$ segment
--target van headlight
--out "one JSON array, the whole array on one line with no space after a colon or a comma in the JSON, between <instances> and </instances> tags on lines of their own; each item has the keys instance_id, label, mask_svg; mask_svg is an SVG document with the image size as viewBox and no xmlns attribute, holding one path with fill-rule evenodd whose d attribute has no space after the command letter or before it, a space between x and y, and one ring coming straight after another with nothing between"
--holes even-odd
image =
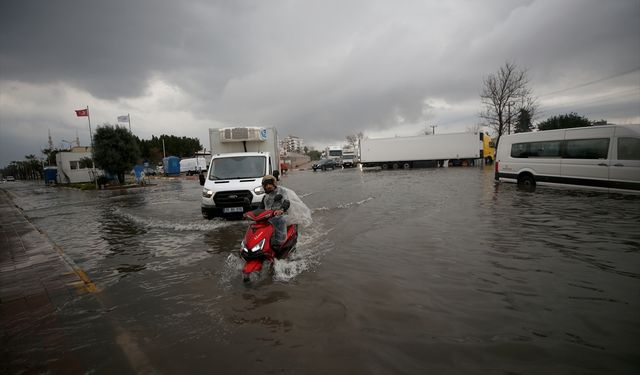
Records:
<instances>
[{"instance_id":1,"label":"van headlight","mask_svg":"<svg viewBox=\"0 0 640 375\"><path fill-rule=\"evenodd\" d=\"M202 192L202 196L206 198L211 198L213 195L213 191L210 190L206 188L204 188Z\"/></svg>"},{"instance_id":2,"label":"van headlight","mask_svg":"<svg viewBox=\"0 0 640 375\"><path fill-rule=\"evenodd\" d=\"M262 186L261 186L254 188L254 193L257 195L261 195L265 193L265 192Z\"/></svg>"}]
</instances>

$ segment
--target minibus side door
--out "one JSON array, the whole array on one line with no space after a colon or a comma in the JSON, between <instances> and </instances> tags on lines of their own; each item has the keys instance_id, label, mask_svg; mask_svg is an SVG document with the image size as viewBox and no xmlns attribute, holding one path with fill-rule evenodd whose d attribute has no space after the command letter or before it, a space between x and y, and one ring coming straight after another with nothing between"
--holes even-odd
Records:
<instances>
[{"instance_id":1,"label":"minibus side door","mask_svg":"<svg viewBox=\"0 0 640 375\"><path fill-rule=\"evenodd\" d=\"M608 188L608 184L610 164L610 156L612 153L612 146L613 128L594 126L590 128L572 129L566 129L562 155L561 175L563 183L573 185L581 185L604 188Z\"/></svg>"},{"instance_id":2,"label":"minibus side door","mask_svg":"<svg viewBox=\"0 0 640 375\"><path fill-rule=\"evenodd\" d=\"M634 132L630 129L623 127L617 127L615 131L614 141L614 151L611 160L610 177L612 190L613 189L640 190L640 131Z\"/></svg>"}]
</instances>

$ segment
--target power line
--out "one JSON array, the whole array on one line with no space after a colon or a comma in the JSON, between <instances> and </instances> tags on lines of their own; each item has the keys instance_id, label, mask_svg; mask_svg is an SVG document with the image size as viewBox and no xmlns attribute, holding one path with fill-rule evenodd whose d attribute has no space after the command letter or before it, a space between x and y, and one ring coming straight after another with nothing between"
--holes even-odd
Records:
<instances>
[{"instance_id":1,"label":"power line","mask_svg":"<svg viewBox=\"0 0 640 375\"><path fill-rule=\"evenodd\" d=\"M630 97L634 97L640 95L640 88L634 88L632 89L610 93L591 98L583 99L579 99L571 101L552 104L545 107L549 108L554 109L573 106L583 106L591 104L601 103L607 101L619 98Z\"/></svg>"},{"instance_id":2,"label":"power line","mask_svg":"<svg viewBox=\"0 0 640 375\"><path fill-rule=\"evenodd\" d=\"M557 94L579 88L583 87L597 83L612 79L617 77L626 75L636 71L640 70L640 65L630 70L624 72L618 73L602 78L575 86L555 91L547 93L540 95L540 97Z\"/></svg>"}]
</instances>

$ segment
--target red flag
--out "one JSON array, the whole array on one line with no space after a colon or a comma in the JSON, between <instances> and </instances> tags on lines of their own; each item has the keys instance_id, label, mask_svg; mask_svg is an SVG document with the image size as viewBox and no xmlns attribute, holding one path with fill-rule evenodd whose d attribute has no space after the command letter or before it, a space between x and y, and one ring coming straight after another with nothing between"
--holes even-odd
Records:
<instances>
[{"instance_id":1,"label":"red flag","mask_svg":"<svg viewBox=\"0 0 640 375\"><path fill-rule=\"evenodd\" d=\"M89 116L89 112L88 109L82 109L80 110L75 110L77 117L87 117Z\"/></svg>"}]
</instances>

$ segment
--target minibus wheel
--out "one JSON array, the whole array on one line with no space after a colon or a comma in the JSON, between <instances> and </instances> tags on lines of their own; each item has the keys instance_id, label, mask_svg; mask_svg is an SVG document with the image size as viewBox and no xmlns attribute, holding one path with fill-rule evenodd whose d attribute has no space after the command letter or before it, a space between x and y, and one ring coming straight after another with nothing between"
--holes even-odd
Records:
<instances>
[{"instance_id":1,"label":"minibus wheel","mask_svg":"<svg viewBox=\"0 0 640 375\"><path fill-rule=\"evenodd\" d=\"M523 174L518 177L518 186L525 189L531 189L535 188L536 182L535 184L535 180L533 176L529 174Z\"/></svg>"}]
</instances>

